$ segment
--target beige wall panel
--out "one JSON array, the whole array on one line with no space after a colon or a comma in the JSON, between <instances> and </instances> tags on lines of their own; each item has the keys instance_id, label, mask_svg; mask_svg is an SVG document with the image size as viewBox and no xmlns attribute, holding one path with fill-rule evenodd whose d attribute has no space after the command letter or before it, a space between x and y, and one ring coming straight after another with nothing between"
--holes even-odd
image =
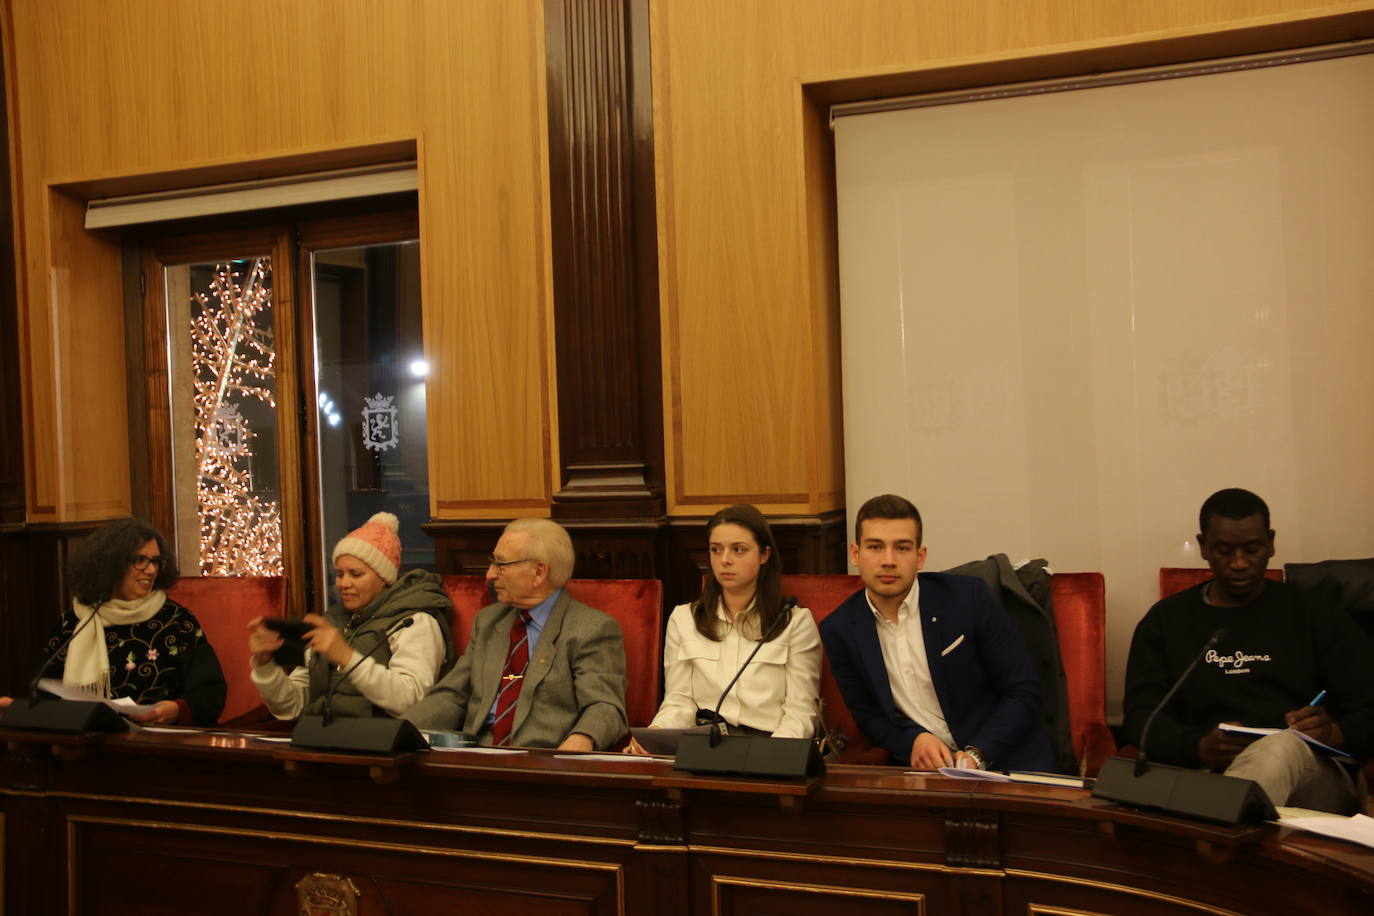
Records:
<instances>
[{"instance_id":1,"label":"beige wall panel","mask_svg":"<svg viewBox=\"0 0 1374 916\"><path fill-rule=\"evenodd\" d=\"M838 505L844 474L837 452L842 422L838 398L836 299L833 282L810 261L834 245L819 198L824 162L808 160L805 139L819 135L814 124L808 129L802 83L1043 53L1053 48L1102 46L1359 9L1370 4L1334 4L1296 0L1211 0L1207 2L1101 2L1097 0L931 0L917 5L906 0L770 0L695 2L652 0L651 9L665 389L664 397L669 513L695 516L741 497L788 511L820 511Z\"/></svg>"},{"instance_id":2,"label":"beige wall panel","mask_svg":"<svg viewBox=\"0 0 1374 916\"><path fill-rule=\"evenodd\" d=\"M72 309L61 285L49 283L48 228L43 185L105 179L135 183L137 176L267 158L315 152L321 164L335 164L334 150L411 136L420 142L426 346L434 371L429 400L432 499L438 516L500 515L546 508L554 466L543 64L542 5L535 0L353 2L347 0L135 0L10 0L18 247L24 256L20 316L29 326L26 360L31 515L46 504L67 519L67 505L128 502L128 480L101 471L95 453L61 449L64 431L84 423L67 392L90 389L92 415L123 416L124 378L102 370L98 386L79 378L96 367L61 363L51 346L51 321ZM122 313L117 261L82 261L82 317L108 324ZM61 216L64 234L81 233L74 208ZM62 493L63 481L81 481L82 493Z\"/></svg>"}]
</instances>

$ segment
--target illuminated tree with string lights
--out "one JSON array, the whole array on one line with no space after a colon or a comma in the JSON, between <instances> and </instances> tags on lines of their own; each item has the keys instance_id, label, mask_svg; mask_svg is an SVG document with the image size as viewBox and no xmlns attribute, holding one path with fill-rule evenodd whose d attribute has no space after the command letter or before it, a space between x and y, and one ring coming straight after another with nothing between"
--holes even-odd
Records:
<instances>
[{"instance_id":1,"label":"illuminated tree with string lights","mask_svg":"<svg viewBox=\"0 0 1374 916\"><path fill-rule=\"evenodd\" d=\"M238 401L250 398L275 406L271 384L275 374L273 333L259 324L270 312L272 302L270 258L257 258L250 261L217 264L207 292L196 292L191 325L197 464L197 497L200 528L200 570L203 575L282 575L282 529L278 502L254 495L251 465L255 433L238 409Z\"/></svg>"}]
</instances>

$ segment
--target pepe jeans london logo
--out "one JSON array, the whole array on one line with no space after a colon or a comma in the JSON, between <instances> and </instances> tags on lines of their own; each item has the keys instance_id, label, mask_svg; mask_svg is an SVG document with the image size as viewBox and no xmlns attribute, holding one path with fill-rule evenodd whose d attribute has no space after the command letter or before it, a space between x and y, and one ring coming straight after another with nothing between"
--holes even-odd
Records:
<instances>
[{"instance_id":1,"label":"pepe jeans london logo","mask_svg":"<svg viewBox=\"0 0 1374 916\"><path fill-rule=\"evenodd\" d=\"M1208 650L1204 658L1207 663L1214 664L1226 674L1231 675L1247 674L1252 672L1251 665L1256 662L1271 662L1271 656L1267 654L1250 655L1239 651L1229 654L1221 654L1214 650Z\"/></svg>"}]
</instances>

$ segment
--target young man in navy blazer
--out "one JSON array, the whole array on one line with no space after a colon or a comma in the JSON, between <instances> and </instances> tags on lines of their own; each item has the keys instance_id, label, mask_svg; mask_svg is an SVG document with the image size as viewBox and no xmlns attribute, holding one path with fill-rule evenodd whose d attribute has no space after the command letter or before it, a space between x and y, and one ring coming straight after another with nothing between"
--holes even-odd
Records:
<instances>
[{"instance_id":1,"label":"young man in navy blazer","mask_svg":"<svg viewBox=\"0 0 1374 916\"><path fill-rule=\"evenodd\" d=\"M897 762L920 769L956 766L986 769L1050 770L1055 764L1049 740L1041 728L1041 687L1020 634L983 582L973 578L939 573L920 573L926 556L919 510L901 496L885 495L868 500L859 510L851 558L865 584L820 624L822 639L837 684L856 723L872 742L886 749Z\"/></svg>"}]
</instances>

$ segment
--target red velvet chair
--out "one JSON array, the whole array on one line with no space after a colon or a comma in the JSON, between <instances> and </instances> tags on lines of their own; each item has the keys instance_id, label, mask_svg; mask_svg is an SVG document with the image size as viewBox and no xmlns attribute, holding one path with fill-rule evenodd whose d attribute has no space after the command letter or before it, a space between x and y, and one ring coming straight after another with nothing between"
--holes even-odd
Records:
<instances>
[{"instance_id":1,"label":"red velvet chair","mask_svg":"<svg viewBox=\"0 0 1374 916\"><path fill-rule=\"evenodd\" d=\"M246 725L270 719L250 676L250 661L248 647L248 621L257 616L284 616L286 604L286 579L282 577L206 577L184 576L168 592L169 597L186 607L195 615L217 655L228 686L225 706L220 718L220 723Z\"/></svg>"},{"instance_id":2,"label":"red velvet chair","mask_svg":"<svg viewBox=\"0 0 1374 916\"><path fill-rule=\"evenodd\" d=\"M453 608L450 623L454 643L455 657L459 657L465 651L473 623L479 610L494 602L495 598L489 589L486 577L473 575L443 575L442 579L443 587L452 602Z\"/></svg>"},{"instance_id":3,"label":"red velvet chair","mask_svg":"<svg viewBox=\"0 0 1374 916\"><path fill-rule=\"evenodd\" d=\"M1161 567L1159 571L1159 595L1162 599L1213 578L1213 574L1210 568L1189 568ZM1284 581L1282 568L1270 568L1265 571L1266 577L1279 582Z\"/></svg>"},{"instance_id":4,"label":"red velvet chair","mask_svg":"<svg viewBox=\"0 0 1374 916\"><path fill-rule=\"evenodd\" d=\"M657 712L662 654L662 628L663 595L661 581L654 579L572 579L567 587L572 597L615 618L620 625L624 639L627 665L627 715L631 726L647 725ZM493 601L483 576L445 575L442 584L453 602L455 647L459 654L465 650L473 622L479 610Z\"/></svg>"},{"instance_id":5,"label":"red velvet chair","mask_svg":"<svg viewBox=\"0 0 1374 916\"><path fill-rule=\"evenodd\" d=\"M823 651L822 658L821 694L829 727L841 730L848 741L840 760L845 763L868 764L885 764L891 761L885 749L873 745L859 729L848 710ZM793 574L782 576L782 587L784 595L797 597L800 606L809 609L818 625L846 599L862 587L862 580L856 575L833 574L829 575Z\"/></svg>"},{"instance_id":6,"label":"red velvet chair","mask_svg":"<svg viewBox=\"0 0 1374 916\"><path fill-rule=\"evenodd\" d=\"M1105 580L1100 572L1054 574L1049 582L1062 663L1065 670L1071 734L1075 756L1082 776L1096 776L1104 760L1116 752L1116 745L1105 719Z\"/></svg>"}]
</instances>

